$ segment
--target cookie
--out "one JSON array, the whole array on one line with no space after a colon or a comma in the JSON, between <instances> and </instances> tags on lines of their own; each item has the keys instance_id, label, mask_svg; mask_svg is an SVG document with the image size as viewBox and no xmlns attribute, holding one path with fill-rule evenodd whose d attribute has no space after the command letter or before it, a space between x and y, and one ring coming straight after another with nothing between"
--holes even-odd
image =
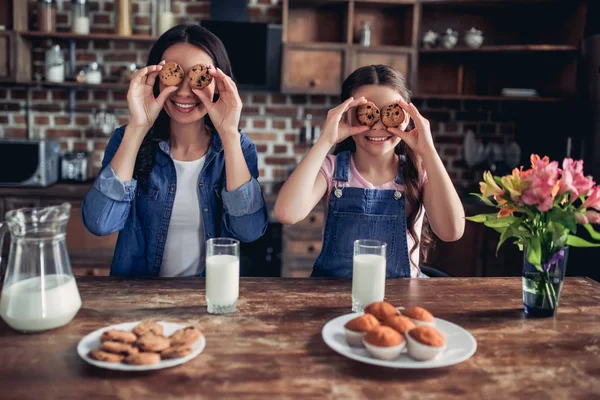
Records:
<instances>
[{"instance_id":1,"label":"cookie","mask_svg":"<svg viewBox=\"0 0 600 400\"><path fill-rule=\"evenodd\" d=\"M193 350L190 345L180 345L178 346L170 347L164 350L160 353L162 359L168 359L181 358L186 356L190 354Z\"/></svg>"},{"instance_id":2,"label":"cookie","mask_svg":"<svg viewBox=\"0 0 600 400\"><path fill-rule=\"evenodd\" d=\"M175 86L179 85L182 81L184 77L184 73L182 67L177 64L178 63L172 62L168 62L164 64L162 69L159 74L160 79L164 85L169 86Z\"/></svg>"},{"instance_id":3,"label":"cookie","mask_svg":"<svg viewBox=\"0 0 600 400\"><path fill-rule=\"evenodd\" d=\"M161 335L157 335L153 333L146 333L137 340L135 344L140 350L150 352L159 352L170 347L171 344L169 339Z\"/></svg>"},{"instance_id":4,"label":"cookie","mask_svg":"<svg viewBox=\"0 0 600 400\"><path fill-rule=\"evenodd\" d=\"M101 344L100 350L114 354L121 354L126 356L136 354L140 351L137 348L129 344L117 342L108 341Z\"/></svg>"},{"instance_id":5,"label":"cookie","mask_svg":"<svg viewBox=\"0 0 600 400\"><path fill-rule=\"evenodd\" d=\"M381 109L381 120L383 124L387 127L397 127L401 125L405 118L405 114L401 107L397 104L391 104Z\"/></svg>"},{"instance_id":6,"label":"cookie","mask_svg":"<svg viewBox=\"0 0 600 400\"><path fill-rule=\"evenodd\" d=\"M157 353L140 352L140 353L128 356L124 360L125 364L136 365L148 365L157 364L161 358L159 354Z\"/></svg>"},{"instance_id":7,"label":"cookie","mask_svg":"<svg viewBox=\"0 0 600 400\"><path fill-rule=\"evenodd\" d=\"M370 101L366 103L357 107L356 111L356 115L359 122L363 125L372 126L380 120L380 112L377 106Z\"/></svg>"},{"instance_id":8,"label":"cookie","mask_svg":"<svg viewBox=\"0 0 600 400\"><path fill-rule=\"evenodd\" d=\"M104 332L100 338L101 342L111 341L124 343L131 344L137 340L137 336L131 332L111 329Z\"/></svg>"},{"instance_id":9,"label":"cookie","mask_svg":"<svg viewBox=\"0 0 600 400\"><path fill-rule=\"evenodd\" d=\"M144 320L135 327L133 328L132 332L139 337L147 333L153 333L159 335L163 335L163 327L154 320Z\"/></svg>"},{"instance_id":10,"label":"cookie","mask_svg":"<svg viewBox=\"0 0 600 400\"><path fill-rule=\"evenodd\" d=\"M188 81L191 87L197 89L202 89L208 86L212 81L214 77L210 74L208 65L201 64L197 64L189 70L188 75Z\"/></svg>"},{"instance_id":11,"label":"cookie","mask_svg":"<svg viewBox=\"0 0 600 400\"><path fill-rule=\"evenodd\" d=\"M195 328L190 326L179 330L172 334L169 338L172 345L183 345L190 344L194 342L199 339L201 335L201 331Z\"/></svg>"},{"instance_id":12,"label":"cookie","mask_svg":"<svg viewBox=\"0 0 600 400\"><path fill-rule=\"evenodd\" d=\"M91 358L98 361L113 363L119 363L123 360L124 356L119 354L115 354L103 351L99 349L97 349L90 351L91 352L87 355Z\"/></svg>"}]
</instances>

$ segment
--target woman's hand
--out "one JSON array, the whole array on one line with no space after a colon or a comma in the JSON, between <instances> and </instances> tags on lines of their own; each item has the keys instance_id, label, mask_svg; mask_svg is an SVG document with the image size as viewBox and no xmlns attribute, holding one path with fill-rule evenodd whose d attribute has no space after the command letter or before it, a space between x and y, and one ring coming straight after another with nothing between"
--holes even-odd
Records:
<instances>
[{"instance_id":1,"label":"woman's hand","mask_svg":"<svg viewBox=\"0 0 600 400\"><path fill-rule=\"evenodd\" d=\"M435 150L429 121L421 115L413 103L408 104L402 99L397 101L398 105L407 112L414 122L415 128L408 132L406 132L399 128L388 128L387 130L401 139L421 157Z\"/></svg>"},{"instance_id":2,"label":"woman's hand","mask_svg":"<svg viewBox=\"0 0 600 400\"><path fill-rule=\"evenodd\" d=\"M158 65L153 65L143 68L134 75L130 83L127 95L128 106L130 117L129 125L146 133L151 128L163 107L166 100L170 94L178 90L178 86L165 87L156 99L153 93L153 87L159 72L163 69L164 60Z\"/></svg>"},{"instance_id":3,"label":"woman's hand","mask_svg":"<svg viewBox=\"0 0 600 400\"><path fill-rule=\"evenodd\" d=\"M207 112L214 126L222 140L229 136L237 138L241 113L243 105L236 86L233 80L220 69L211 65L208 70L214 78L219 97L218 101L213 103L204 90L193 89L193 91L203 104L207 110Z\"/></svg>"},{"instance_id":4,"label":"woman's hand","mask_svg":"<svg viewBox=\"0 0 600 400\"><path fill-rule=\"evenodd\" d=\"M370 127L364 125L356 126L351 126L347 121L346 114L349 109L366 103L368 101L363 97L356 99L350 97L340 105L328 111L327 118L323 127L323 131L320 137L325 140L332 146L336 145L348 137L368 131Z\"/></svg>"}]
</instances>

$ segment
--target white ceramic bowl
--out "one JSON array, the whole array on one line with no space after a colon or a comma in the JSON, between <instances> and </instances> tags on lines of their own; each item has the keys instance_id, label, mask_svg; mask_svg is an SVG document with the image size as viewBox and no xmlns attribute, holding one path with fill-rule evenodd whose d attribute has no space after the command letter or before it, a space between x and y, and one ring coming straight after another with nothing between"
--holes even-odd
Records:
<instances>
[{"instance_id":1,"label":"white ceramic bowl","mask_svg":"<svg viewBox=\"0 0 600 400\"><path fill-rule=\"evenodd\" d=\"M411 318L410 318L415 324L417 327L420 326L426 326L435 327L435 322L431 322L423 321Z\"/></svg>"},{"instance_id":2,"label":"white ceramic bowl","mask_svg":"<svg viewBox=\"0 0 600 400\"><path fill-rule=\"evenodd\" d=\"M344 327L345 334L348 345L352 347L363 347L363 341L362 341L365 334L365 332L358 332L350 330Z\"/></svg>"},{"instance_id":3,"label":"white ceramic bowl","mask_svg":"<svg viewBox=\"0 0 600 400\"><path fill-rule=\"evenodd\" d=\"M413 358L417 360L424 361L434 359L446 350L447 345L439 347L426 345L419 342L410 336L410 331L405 335L407 342L408 354Z\"/></svg>"},{"instance_id":4,"label":"white ceramic bowl","mask_svg":"<svg viewBox=\"0 0 600 400\"><path fill-rule=\"evenodd\" d=\"M363 339L363 343L367 350L373 357L381 360L392 361L398 358L405 347L407 342L405 340L400 344L395 346L385 347L375 346L368 343Z\"/></svg>"}]
</instances>

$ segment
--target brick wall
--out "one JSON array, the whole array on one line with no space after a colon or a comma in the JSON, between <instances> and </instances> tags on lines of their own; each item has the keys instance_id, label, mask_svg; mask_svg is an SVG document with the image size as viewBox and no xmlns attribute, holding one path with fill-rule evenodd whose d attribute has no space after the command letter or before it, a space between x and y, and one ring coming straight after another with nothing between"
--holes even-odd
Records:
<instances>
[{"instance_id":1,"label":"brick wall","mask_svg":"<svg viewBox=\"0 0 600 400\"><path fill-rule=\"evenodd\" d=\"M328 109L338 104L338 99L330 96L288 96L277 93L245 92L242 96L244 107L241 127L258 146L261 177L262 181L279 181L285 178L290 168L297 164L308 149L297 143L299 128L303 126L305 114L312 114L316 125L322 122ZM64 150L78 149L93 151L97 170L108 138L92 131L92 110L106 108L115 111L121 124L127 123L126 91L122 90L87 89L76 91L75 113L68 113L68 91L64 89L41 90L36 89L32 91L31 119L31 138L60 138ZM464 132L472 128L483 140L506 143L514 138L517 130L516 114L511 112L521 106L512 102L508 109L505 103L430 99L415 102L425 116L430 119L438 149L456 185L464 188L472 179L462 161L462 142ZM145 65L149 44L143 43L92 41L80 41L77 45L76 59L78 67L96 60L105 68L105 79L117 78L120 68L131 62ZM0 137L25 138L27 134L26 90L19 88L1 88L0 93ZM96 32L114 32L114 2L110 0L90 1L92 12L92 30ZM196 21L208 18L209 1L174 0L173 4L181 22ZM281 5L279 0L249 0L251 18L256 21L280 22L281 17ZM150 33L150 0L134 0L134 19L137 33ZM68 31L70 0L59 0L57 4L59 29ZM42 73L45 43L34 43L34 68L37 73Z\"/></svg>"}]
</instances>

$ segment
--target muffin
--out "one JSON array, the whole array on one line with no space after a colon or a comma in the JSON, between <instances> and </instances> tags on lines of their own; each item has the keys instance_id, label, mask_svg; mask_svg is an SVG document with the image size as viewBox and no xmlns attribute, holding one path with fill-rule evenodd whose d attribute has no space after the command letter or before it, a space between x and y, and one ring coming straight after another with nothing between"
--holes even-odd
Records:
<instances>
[{"instance_id":1,"label":"muffin","mask_svg":"<svg viewBox=\"0 0 600 400\"><path fill-rule=\"evenodd\" d=\"M409 331L407 335L408 353L414 359L423 361L432 359L436 357L446 349L446 342L444 337L436 328L429 326L419 326Z\"/></svg>"},{"instance_id":2,"label":"muffin","mask_svg":"<svg viewBox=\"0 0 600 400\"><path fill-rule=\"evenodd\" d=\"M406 344L402 335L390 327L384 326L380 326L371 331L366 333L363 339L363 342L369 353L374 357L378 359L390 361L396 359L400 355Z\"/></svg>"},{"instance_id":3,"label":"muffin","mask_svg":"<svg viewBox=\"0 0 600 400\"><path fill-rule=\"evenodd\" d=\"M159 74L159 77L163 84L167 86L175 86L179 85L182 81L184 77L184 73L182 67L178 64L171 61L164 64L162 69Z\"/></svg>"},{"instance_id":4,"label":"muffin","mask_svg":"<svg viewBox=\"0 0 600 400\"><path fill-rule=\"evenodd\" d=\"M381 302L377 302L373 303L366 307L365 312L371 314L377 318L381 322L382 322L389 317L399 315L399 311L395 307L389 303L383 301Z\"/></svg>"},{"instance_id":5,"label":"muffin","mask_svg":"<svg viewBox=\"0 0 600 400\"><path fill-rule=\"evenodd\" d=\"M383 325L388 326L392 328L401 334L405 334L412 329L416 327L413 321L407 317L398 315L396 316L392 316L387 318L383 323Z\"/></svg>"},{"instance_id":6,"label":"muffin","mask_svg":"<svg viewBox=\"0 0 600 400\"><path fill-rule=\"evenodd\" d=\"M369 101L367 103L360 105L356 108L356 116L359 122L363 125L372 126L380 120L380 111L376 105Z\"/></svg>"},{"instance_id":7,"label":"muffin","mask_svg":"<svg viewBox=\"0 0 600 400\"><path fill-rule=\"evenodd\" d=\"M423 308L417 306L413 306L405 308L400 314L409 318L418 326L435 326L435 320L433 316L430 312Z\"/></svg>"},{"instance_id":8,"label":"muffin","mask_svg":"<svg viewBox=\"0 0 600 400\"><path fill-rule=\"evenodd\" d=\"M380 324L378 320L374 316L370 314L365 314L347 322L344 327L346 335L346 339L349 345L355 347L363 347L362 340L365 333L377 328Z\"/></svg>"}]
</instances>

